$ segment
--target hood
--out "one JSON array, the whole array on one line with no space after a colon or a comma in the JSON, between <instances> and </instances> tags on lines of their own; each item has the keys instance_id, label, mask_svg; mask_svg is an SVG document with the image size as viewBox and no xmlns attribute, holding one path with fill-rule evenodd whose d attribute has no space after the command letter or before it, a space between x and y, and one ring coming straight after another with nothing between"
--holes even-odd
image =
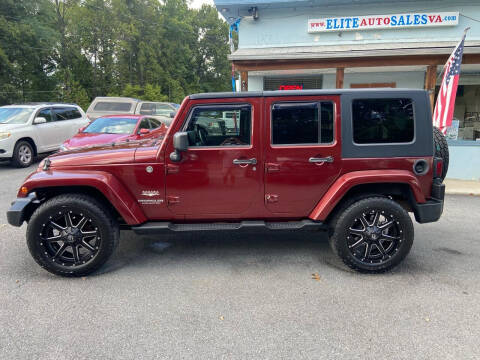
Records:
<instances>
[{"instance_id":1,"label":"hood","mask_svg":"<svg viewBox=\"0 0 480 360\"><path fill-rule=\"evenodd\" d=\"M150 137L146 139L139 140L118 142L100 145L86 146L53 154L39 164L39 169L42 169L47 159L50 163L50 168L57 168L96 165L126 164L135 162L135 154L138 148L158 148L162 143L164 139L164 132L154 137Z\"/></svg>"},{"instance_id":2,"label":"hood","mask_svg":"<svg viewBox=\"0 0 480 360\"><path fill-rule=\"evenodd\" d=\"M64 142L63 145L66 149L74 149L80 147L86 146L106 144L110 144L116 142L123 142L131 135L127 134L116 134L94 133L85 133L81 132L76 135L72 138Z\"/></svg>"},{"instance_id":3,"label":"hood","mask_svg":"<svg viewBox=\"0 0 480 360\"><path fill-rule=\"evenodd\" d=\"M5 132L22 128L29 126L31 126L27 123L25 124L16 124L0 123L0 132Z\"/></svg>"}]
</instances>

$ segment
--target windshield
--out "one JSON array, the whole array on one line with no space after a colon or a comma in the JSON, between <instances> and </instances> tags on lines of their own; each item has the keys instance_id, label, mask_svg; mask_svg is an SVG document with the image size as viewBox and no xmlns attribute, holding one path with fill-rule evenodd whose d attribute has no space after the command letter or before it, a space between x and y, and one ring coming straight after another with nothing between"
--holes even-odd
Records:
<instances>
[{"instance_id":1,"label":"windshield","mask_svg":"<svg viewBox=\"0 0 480 360\"><path fill-rule=\"evenodd\" d=\"M34 109L28 108L0 108L0 123L19 124L23 124L27 123Z\"/></svg>"},{"instance_id":2,"label":"windshield","mask_svg":"<svg viewBox=\"0 0 480 360\"><path fill-rule=\"evenodd\" d=\"M83 130L83 133L100 133L123 134L131 134L135 129L138 119L134 118L98 118L89 125Z\"/></svg>"}]
</instances>

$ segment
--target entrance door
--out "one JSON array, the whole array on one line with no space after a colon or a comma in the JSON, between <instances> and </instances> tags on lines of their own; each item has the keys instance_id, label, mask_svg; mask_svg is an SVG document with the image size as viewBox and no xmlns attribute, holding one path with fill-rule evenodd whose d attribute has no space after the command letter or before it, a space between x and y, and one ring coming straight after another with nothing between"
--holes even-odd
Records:
<instances>
[{"instance_id":1,"label":"entrance door","mask_svg":"<svg viewBox=\"0 0 480 360\"><path fill-rule=\"evenodd\" d=\"M270 135L270 140L266 145L265 182L265 205L270 212L283 216L300 217L307 217L338 175L341 169L341 151L339 117L340 105L339 97L303 97L300 102L298 97L266 98L265 104L267 123L267 131Z\"/></svg>"},{"instance_id":2,"label":"entrance door","mask_svg":"<svg viewBox=\"0 0 480 360\"><path fill-rule=\"evenodd\" d=\"M245 103L234 105L219 104L191 106L186 122L176 131L187 131L189 138L189 149L181 154L183 159L179 162L172 162L168 156L173 150L172 141L168 144L166 153L167 173L166 190L168 207L176 216L180 215L188 219L196 219L207 218L213 215L217 218L230 218L246 216L252 206L263 198L263 179L259 138L259 119L261 100L249 99Z\"/></svg>"}]
</instances>

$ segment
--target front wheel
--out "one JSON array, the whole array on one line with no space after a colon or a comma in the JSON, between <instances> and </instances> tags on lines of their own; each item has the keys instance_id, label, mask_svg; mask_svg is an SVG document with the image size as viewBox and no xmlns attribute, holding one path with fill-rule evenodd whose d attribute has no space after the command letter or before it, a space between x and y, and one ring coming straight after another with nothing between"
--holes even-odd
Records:
<instances>
[{"instance_id":1,"label":"front wheel","mask_svg":"<svg viewBox=\"0 0 480 360\"><path fill-rule=\"evenodd\" d=\"M34 153L32 145L27 141L18 141L14 148L12 160L12 164L16 167L22 168L30 166L33 162L34 158Z\"/></svg>"},{"instance_id":2,"label":"front wheel","mask_svg":"<svg viewBox=\"0 0 480 360\"><path fill-rule=\"evenodd\" d=\"M413 243L414 231L412 220L406 211L397 202L385 197L368 197L354 203L339 213L332 222L333 233L329 240L333 250L343 261L347 265L353 269L362 272L381 272L389 270L400 263L408 254Z\"/></svg>"},{"instance_id":3,"label":"front wheel","mask_svg":"<svg viewBox=\"0 0 480 360\"><path fill-rule=\"evenodd\" d=\"M48 271L57 275L68 276L85 276L97 270L106 262L113 252L118 242L119 236L119 228L117 222L108 210L101 204L89 196L74 194L66 194L49 199L36 210L29 221L27 229L27 244L30 252L36 262Z\"/></svg>"}]
</instances>

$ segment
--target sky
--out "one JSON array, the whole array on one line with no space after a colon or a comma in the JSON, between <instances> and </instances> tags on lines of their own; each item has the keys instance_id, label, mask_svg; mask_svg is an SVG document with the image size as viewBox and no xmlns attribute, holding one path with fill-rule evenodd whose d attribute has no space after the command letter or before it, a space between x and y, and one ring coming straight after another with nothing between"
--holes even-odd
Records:
<instances>
[{"instance_id":1,"label":"sky","mask_svg":"<svg viewBox=\"0 0 480 360\"><path fill-rule=\"evenodd\" d=\"M195 8L199 8L204 4L208 4L212 5L214 4L213 0L192 0L191 2L191 6Z\"/></svg>"}]
</instances>

